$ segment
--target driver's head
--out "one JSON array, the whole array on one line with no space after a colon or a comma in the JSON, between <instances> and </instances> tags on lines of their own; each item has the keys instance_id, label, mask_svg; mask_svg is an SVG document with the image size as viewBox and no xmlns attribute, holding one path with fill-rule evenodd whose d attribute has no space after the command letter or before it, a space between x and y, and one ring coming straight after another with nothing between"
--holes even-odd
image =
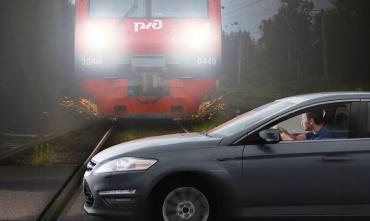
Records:
<instances>
[{"instance_id":1,"label":"driver's head","mask_svg":"<svg viewBox=\"0 0 370 221\"><path fill-rule=\"evenodd\" d=\"M315 125L323 125L324 121L323 112L322 110L314 110L316 111L309 112L302 114L302 118L301 122L302 126L305 131L311 131L313 130Z\"/></svg>"}]
</instances>

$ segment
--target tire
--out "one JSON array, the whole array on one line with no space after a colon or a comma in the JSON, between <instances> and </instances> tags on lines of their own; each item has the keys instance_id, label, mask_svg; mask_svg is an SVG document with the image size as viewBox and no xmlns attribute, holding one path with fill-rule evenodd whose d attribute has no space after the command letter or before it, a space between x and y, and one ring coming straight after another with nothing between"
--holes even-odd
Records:
<instances>
[{"instance_id":1,"label":"tire","mask_svg":"<svg viewBox=\"0 0 370 221\"><path fill-rule=\"evenodd\" d=\"M154 220L163 221L210 221L213 216L213 205L210 199L209 194L201 188L193 185L177 185L170 187L160 193L154 201L153 209L152 213L156 219Z\"/></svg>"}]
</instances>

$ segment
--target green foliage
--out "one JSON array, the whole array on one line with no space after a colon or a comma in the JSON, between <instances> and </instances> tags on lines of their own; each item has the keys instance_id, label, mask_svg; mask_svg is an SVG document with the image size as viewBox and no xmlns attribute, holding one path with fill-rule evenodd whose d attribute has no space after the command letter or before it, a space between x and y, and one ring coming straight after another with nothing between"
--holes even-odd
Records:
<instances>
[{"instance_id":1,"label":"green foliage","mask_svg":"<svg viewBox=\"0 0 370 221\"><path fill-rule=\"evenodd\" d=\"M120 143L130 141L139 138L140 134L141 136L140 132L134 129L130 128L127 128L123 129L114 133L112 138L110 138L110 143L111 145L115 145Z\"/></svg>"},{"instance_id":2,"label":"green foliage","mask_svg":"<svg viewBox=\"0 0 370 221\"><path fill-rule=\"evenodd\" d=\"M57 153L55 151L55 147L52 146L48 143L43 143L45 144L40 144L34 147L33 150L32 154L30 156L29 163L30 161L31 165L49 165L56 161L57 157Z\"/></svg>"},{"instance_id":3,"label":"green foliage","mask_svg":"<svg viewBox=\"0 0 370 221\"><path fill-rule=\"evenodd\" d=\"M138 136L138 132L134 129L128 128L130 129L125 130L123 134L122 135L122 140L126 141L130 141L136 139Z\"/></svg>"},{"instance_id":4,"label":"green foliage","mask_svg":"<svg viewBox=\"0 0 370 221\"><path fill-rule=\"evenodd\" d=\"M210 121L212 122L205 122L198 124L193 125L192 127L192 131L197 132L201 132L208 131L218 126L218 123L216 122Z\"/></svg>"},{"instance_id":5,"label":"green foliage","mask_svg":"<svg viewBox=\"0 0 370 221\"><path fill-rule=\"evenodd\" d=\"M230 119L231 119L231 116L229 116L225 113L221 114L216 118L209 120L207 120L189 125L188 125L193 132L205 132L210 130L216 127Z\"/></svg>"},{"instance_id":6,"label":"green foliage","mask_svg":"<svg viewBox=\"0 0 370 221\"><path fill-rule=\"evenodd\" d=\"M102 132L102 128L95 127L93 128L89 128L89 130L82 130L70 132L66 134L61 134L54 139L34 146L32 149L28 149L18 155L11 157L3 162L1 162L7 165L9 164L24 165L47 165L70 164L74 165L79 163L88 156L91 152L91 148L95 146Z\"/></svg>"},{"instance_id":7,"label":"green foliage","mask_svg":"<svg viewBox=\"0 0 370 221\"><path fill-rule=\"evenodd\" d=\"M259 26L263 36L257 41L251 38L249 32L223 34L224 74L221 79L228 91L242 91L249 95L256 95L269 98L280 97L293 94L333 90L370 90L370 76L369 63L370 59L369 32L370 28L369 5L369 0L333 0L334 8L315 12L312 1L304 0L281 0L281 5L276 15L263 21ZM242 52L241 58L242 62L241 71L242 85L238 88L234 88L237 82L239 47ZM237 99L244 100L243 96Z\"/></svg>"}]
</instances>

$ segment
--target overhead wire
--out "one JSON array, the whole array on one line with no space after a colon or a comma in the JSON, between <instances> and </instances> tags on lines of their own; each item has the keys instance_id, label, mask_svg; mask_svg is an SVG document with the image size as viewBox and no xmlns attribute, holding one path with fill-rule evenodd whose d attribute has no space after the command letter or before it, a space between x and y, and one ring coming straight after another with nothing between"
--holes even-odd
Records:
<instances>
[{"instance_id":1,"label":"overhead wire","mask_svg":"<svg viewBox=\"0 0 370 221\"><path fill-rule=\"evenodd\" d=\"M271 10L267 10L259 12L259 13L264 12L266 12L258 15L257 15L252 18L242 22L241 23L239 18L239 23L243 24L244 28L240 28L243 29L251 34L251 36L261 34L261 30L260 30L256 27L253 28L253 32L250 28L247 30L246 30L245 26L247 26L253 22L264 17L267 19L276 14L275 9L269 9ZM231 26L233 25L223 25L223 29L227 32L238 32L238 30L233 30L236 29ZM232 19L228 19L225 21L230 20ZM248 17L251 16L250 14ZM239 15L238 17L240 17ZM223 23L225 23L224 21Z\"/></svg>"},{"instance_id":2,"label":"overhead wire","mask_svg":"<svg viewBox=\"0 0 370 221\"><path fill-rule=\"evenodd\" d=\"M244 25L241 25L245 27L246 23L247 24L262 18L263 17L269 18L277 13L278 9L278 7L271 8L252 13L245 14L245 13L246 12L242 10L257 4L263 1L264 0L258 0L256 1L246 3L248 4L243 4L243 6L237 8L230 11L227 11L222 14L223 26L225 31L228 32L238 32L233 25L225 25L226 21L237 19L237 21L235 22L243 23ZM252 28L254 29L244 30L249 32L251 36L256 35L260 35L262 31L257 29L259 28ZM239 26L239 31L241 31L241 29L245 29L246 28L240 28ZM236 5L240 3L235 1ZM245 20L247 21L242 21Z\"/></svg>"},{"instance_id":3,"label":"overhead wire","mask_svg":"<svg viewBox=\"0 0 370 221\"><path fill-rule=\"evenodd\" d=\"M226 10L227 9L233 7L235 9L237 8L235 7L241 6L245 6L243 5L251 3L249 2L254 0L252 0L236 0L232 1L228 3L227 4Z\"/></svg>"},{"instance_id":4,"label":"overhead wire","mask_svg":"<svg viewBox=\"0 0 370 221\"><path fill-rule=\"evenodd\" d=\"M253 17L258 17L268 15L270 14L273 15L277 13L278 8L273 8L271 9L263 10L256 13L250 14L244 14L236 15L229 17L223 17L223 20L232 20L236 18L242 17L246 18ZM261 13L263 14L260 14Z\"/></svg>"},{"instance_id":5,"label":"overhead wire","mask_svg":"<svg viewBox=\"0 0 370 221\"><path fill-rule=\"evenodd\" d=\"M222 15L226 15L228 14L237 12L246 8L254 5L263 1L264 0L256 0L256 1L249 3L243 6L238 8L231 11L227 11L223 13L222 14Z\"/></svg>"}]
</instances>

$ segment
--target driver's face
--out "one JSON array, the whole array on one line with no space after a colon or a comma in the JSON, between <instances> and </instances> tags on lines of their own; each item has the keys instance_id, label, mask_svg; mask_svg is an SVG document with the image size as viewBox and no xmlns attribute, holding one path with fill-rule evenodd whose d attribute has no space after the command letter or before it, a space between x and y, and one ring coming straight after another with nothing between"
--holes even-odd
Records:
<instances>
[{"instance_id":1,"label":"driver's face","mask_svg":"<svg viewBox=\"0 0 370 221\"><path fill-rule=\"evenodd\" d=\"M302 128L306 131L310 131L313 129L311 128L312 122L309 121L306 114L302 114L301 117L301 122Z\"/></svg>"}]
</instances>

